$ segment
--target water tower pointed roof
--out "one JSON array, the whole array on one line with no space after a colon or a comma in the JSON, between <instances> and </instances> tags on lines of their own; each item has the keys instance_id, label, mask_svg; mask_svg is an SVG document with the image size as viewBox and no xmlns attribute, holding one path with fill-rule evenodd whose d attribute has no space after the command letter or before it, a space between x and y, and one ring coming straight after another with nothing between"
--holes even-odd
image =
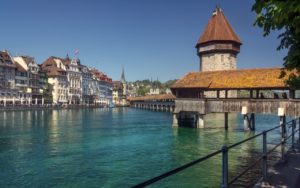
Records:
<instances>
[{"instance_id":1,"label":"water tower pointed roof","mask_svg":"<svg viewBox=\"0 0 300 188\"><path fill-rule=\"evenodd\" d=\"M212 16L204 31L201 36L196 45L196 49L199 45L204 44L209 42L218 41L226 41L235 42L239 44L241 44L240 38L238 36L234 31L230 24L226 18L221 8L217 7Z\"/></svg>"}]
</instances>

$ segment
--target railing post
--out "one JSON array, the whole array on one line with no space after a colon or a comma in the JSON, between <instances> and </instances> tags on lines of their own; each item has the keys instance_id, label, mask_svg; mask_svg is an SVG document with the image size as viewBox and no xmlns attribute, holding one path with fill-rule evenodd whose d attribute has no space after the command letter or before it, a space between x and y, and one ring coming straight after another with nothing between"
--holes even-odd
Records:
<instances>
[{"instance_id":1,"label":"railing post","mask_svg":"<svg viewBox=\"0 0 300 188\"><path fill-rule=\"evenodd\" d=\"M228 150L227 146L223 146L222 149L222 188L228 188Z\"/></svg>"},{"instance_id":2,"label":"railing post","mask_svg":"<svg viewBox=\"0 0 300 188\"><path fill-rule=\"evenodd\" d=\"M292 123L292 148L293 152L295 148L294 145L295 133L296 121L297 120L293 120Z\"/></svg>"},{"instance_id":3,"label":"railing post","mask_svg":"<svg viewBox=\"0 0 300 188\"><path fill-rule=\"evenodd\" d=\"M299 125L298 130L299 136L298 134L299 137L298 138L300 142L300 116L298 120L299 121L298 123Z\"/></svg>"},{"instance_id":4,"label":"railing post","mask_svg":"<svg viewBox=\"0 0 300 188\"><path fill-rule=\"evenodd\" d=\"M280 123L281 127L281 162L285 162L285 144L286 140L285 142L286 128L286 120L285 116L282 116L281 119Z\"/></svg>"},{"instance_id":5,"label":"railing post","mask_svg":"<svg viewBox=\"0 0 300 188\"><path fill-rule=\"evenodd\" d=\"M267 180L267 132L265 131L263 131L263 155L262 168L263 182L266 182Z\"/></svg>"}]
</instances>

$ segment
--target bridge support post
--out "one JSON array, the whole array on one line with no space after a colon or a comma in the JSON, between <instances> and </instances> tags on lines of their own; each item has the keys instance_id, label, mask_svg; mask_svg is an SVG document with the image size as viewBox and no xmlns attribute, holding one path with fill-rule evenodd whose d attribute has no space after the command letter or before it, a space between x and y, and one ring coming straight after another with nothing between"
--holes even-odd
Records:
<instances>
[{"instance_id":1,"label":"bridge support post","mask_svg":"<svg viewBox=\"0 0 300 188\"><path fill-rule=\"evenodd\" d=\"M224 115L224 124L225 130L228 130L228 112L225 112Z\"/></svg>"},{"instance_id":2,"label":"bridge support post","mask_svg":"<svg viewBox=\"0 0 300 188\"><path fill-rule=\"evenodd\" d=\"M279 161L284 162L285 162L285 144L286 140L285 142L286 134L286 122L285 109L283 108L278 108L278 115L280 118L281 134L281 160Z\"/></svg>"},{"instance_id":3,"label":"bridge support post","mask_svg":"<svg viewBox=\"0 0 300 188\"><path fill-rule=\"evenodd\" d=\"M250 129L249 128L249 124L248 115L246 115L248 114L244 115L244 131L249 131Z\"/></svg>"},{"instance_id":4,"label":"bridge support post","mask_svg":"<svg viewBox=\"0 0 300 188\"><path fill-rule=\"evenodd\" d=\"M244 131L248 131L249 129L249 122L248 113L247 106L243 106L242 109L242 114L244 117Z\"/></svg>"},{"instance_id":5,"label":"bridge support post","mask_svg":"<svg viewBox=\"0 0 300 188\"><path fill-rule=\"evenodd\" d=\"M285 139L286 135L285 137L286 133L286 117L284 116L282 116L280 117L281 121L280 119L281 131L281 162L285 162Z\"/></svg>"},{"instance_id":6,"label":"bridge support post","mask_svg":"<svg viewBox=\"0 0 300 188\"><path fill-rule=\"evenodd\" d=\"M197 116L196 114L197 120L197 128L204 128L204 115L202 114L198 114Z\"/></svg>"},{"instance_id":7,"label":"bridge support post","mask_svg":"<svg viewBox=\"0 0 300 188\"><path fill-rule=\"evenodd\" d=\"M254 131L255 129L255 114L253 113L251 113L251 121L250 119L251 125L251 130Z\"/></svg>"},{"instance_id":8,"label":"bridge support post","mask_svg":"<svg viewBox=\"0 0 300 188\"><path fill-rule=\"evenodd\" d=\"M299 136L298 134L299 138L298 138L300 142L300 118L298 119L299 123L298 121L299 127L298 125L298 130Z\"/></svg>"},{"instance_id":9,"label":"bridge support post","mask_svg":"<svg viewBox=\"0 0 300 188\"><path fill-rule=\"evenodd\" d=\"M173 122L172 126L174 127L178 127L178 115L179 114L173 113Z\"/></svg>"}]
</instances>

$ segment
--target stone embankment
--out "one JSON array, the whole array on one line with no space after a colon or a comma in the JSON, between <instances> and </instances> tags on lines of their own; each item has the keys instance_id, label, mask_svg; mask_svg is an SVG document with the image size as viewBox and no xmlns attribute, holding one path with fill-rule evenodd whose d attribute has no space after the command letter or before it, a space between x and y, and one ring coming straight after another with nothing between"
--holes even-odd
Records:
<instances>
[{"instance_id":1,"label":"stone embankment","mask_svg":"<svg viewBox=\"0 0 300 188\"><path fill-rule=\"evenodd\" d=\"M4 106L0 106L0 111L15 110L30 110L47 109L65 109L88 108L105 108L109 107L106 105L57 105L48 104L44 105L18 105Z\"/></svg>"}]
</instances>

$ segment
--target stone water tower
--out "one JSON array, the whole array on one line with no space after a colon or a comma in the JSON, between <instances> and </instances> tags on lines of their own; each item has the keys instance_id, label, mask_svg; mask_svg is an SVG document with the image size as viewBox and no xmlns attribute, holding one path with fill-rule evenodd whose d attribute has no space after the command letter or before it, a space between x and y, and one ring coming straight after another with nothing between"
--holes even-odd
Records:
<instances>
[{"instance_id":1,"label":"stone water tower","mask_svg":"<svg viewBox=\"0 0 300 188\"><path fill-rule=\"evenodd\" d=\"M207 25L204 31L200 37L196 45L198 55L200 59L200 72L210 71L237 70L237 55L240 51L241 42L240 39L234 31L230 24L226 18L221 8L217 7ZM206 98L217 97L217 93L208 91L203 93ZM227 97L237 97L237 91L228 91ZM220 91L220 98L225 97L225 91Z\"/></svg>"},{"instance_id":2,"label":"stone water tower","mask_svg":"<svg viewBox=\"0 0 300 188\"><path fill-rule=\"evenodd\" d=\"M196 45L198 55L200 59L200 71L206 71L229 70L233 70L237 69L237 54L239 53L240 49L241 42L239 38L224 15L222 10L218 6L213 13L211 18L209 22L201 36Z\"/></svg>"}]
</instances>

